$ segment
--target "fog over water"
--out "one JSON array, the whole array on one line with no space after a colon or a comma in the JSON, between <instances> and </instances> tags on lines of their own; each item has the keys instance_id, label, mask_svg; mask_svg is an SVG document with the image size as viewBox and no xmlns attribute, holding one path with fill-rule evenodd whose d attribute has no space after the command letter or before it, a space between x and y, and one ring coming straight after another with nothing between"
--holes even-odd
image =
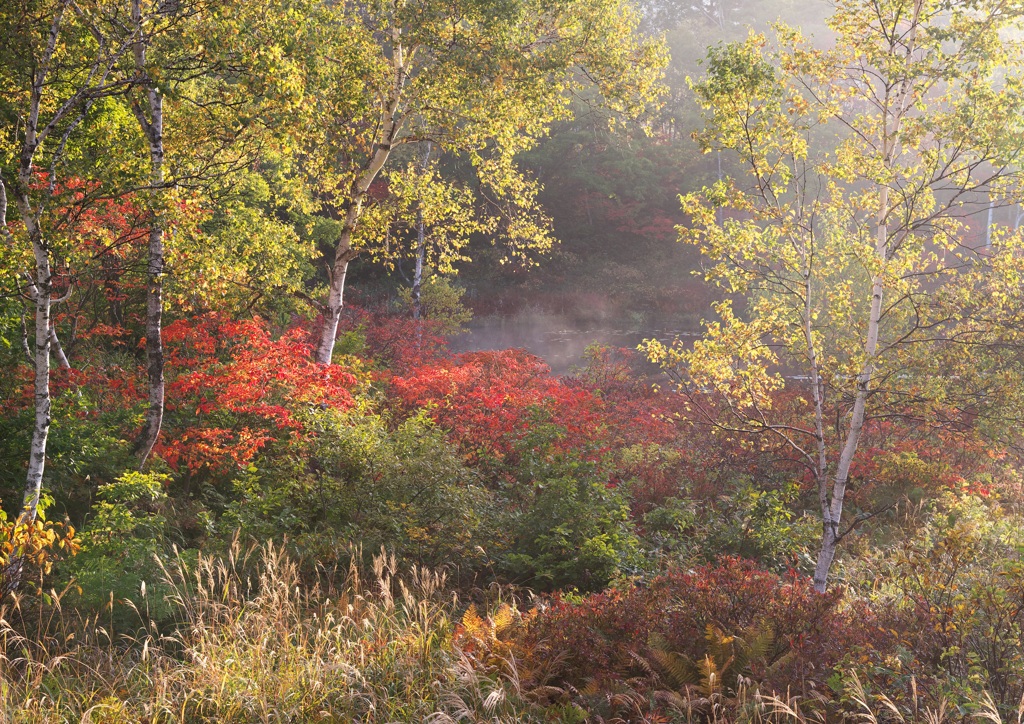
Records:
<instances>
[{"instance_id":1,"label":"fog over water","mask_svg":"<svg viewBox=\"0 0 1024 724\"><path fill-rule=\"evenodd\" d=\"M586 365L585 354L587 347L596 344L616 348L635 350L643 340L655 338L667 344L678 338L690 345L701 333L699 324L692 321L674 325L666 321L637 324L624 321L620 324L581 321L568 315L539 311L506 316L491 315L478 317L467 325L467 333L450 338L450 347L453 353L520 348L543 359L556 376L567 375ZM643 362L639 354L633 369L653 380L664 374L657 365ZM792 382L805 382L810 378L783 366L780 370L786 379Z\"/></svg>"},{"instance_id":2,"label":"fog over water","mask_svg":"<svg viewBox=\"0 0 1024 724\"><path fill-rule=\"evenodd\" d=\"M657 338L667 343L678 337L697 337L697 329L683 329L678 325L660 323L638 324L625 320L614 322L582 322L568 315L537 311L527 313L520 313L512 317L490 316L478 317L468 324L468 332L451 339L451 349L457 352L522 348L544 360L551 368L553 374L564 375L585 364L584 353L587 347L594 344L633 349L645 339Z\"/></svg>"}]
</instances>

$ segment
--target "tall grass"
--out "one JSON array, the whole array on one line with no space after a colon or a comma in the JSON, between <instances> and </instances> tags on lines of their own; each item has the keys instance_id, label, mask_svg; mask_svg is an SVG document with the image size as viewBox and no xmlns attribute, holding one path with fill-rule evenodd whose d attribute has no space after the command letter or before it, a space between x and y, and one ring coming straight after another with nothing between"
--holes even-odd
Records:
<instances>
[{"instance_id":1,"label":"tall grass","mask_svg":"<svg viewBox=\"0 0 1024 724\"><path fill-rule=\"evenodd\" d=\"M900 707L883 694L868 694L855 675L848 676L843 701L763 695L752 682L742 682L738 692L688 690L639 693L624 683L616 690L549 686L536 672L544 663L519 661L506 649L496 649L486 658L463 651L454 636L458 602L447 592L445 575L415 567L401 573L395 557L379 554L364 578L354 565L341 586L304 581L294 560L271 544L245 551L236 543L224 557L200 556L197 562L180 561L163 571L177 615L176 624L162 631L141 610L137 631L115 634L112 601L107 622L101 613L85 619L65 603L74 592L50 593L48 605L29 607L18 601L0 611L0 723L74 722L155 724L161 722L420 722L428 724L546 722L767 724L771 723L820 724L833 721L912 724L954 724L968 720L1024 724L1024 701L1015 716L1004 721L991 699L981 699L968 713L948 705Z\"/></svg>"},{"instance_id":2,"label":"tall grass","mask_svg":"<svg viewBox=\"0 0 1024 724\"><path fill-rule=\"evenodd\" d=\"M868 694L855 672L844 677L844 692L841 703L819 695L801 699L791 695L762 695L750 681L742 683L727 707L721 695L709 697L689 695L669 702L672 709L679 713L679 722L718 724L829 724L834 721L864 724L965 724L969 722L989 722L993 724L1024 724L1024 698L1012 718L1004 719L991 697L985 694L968 709L954 707L941 696L934 706L920 703L916 683L912 683L914 703L902 708L884 693Z\"/></svg>"},{"instance_id":3,"label":"tall grass","mask_svg":"<svg viewBox=\"0 0 1024 724\"><path fill-rule=\"evenodd\" d=\"M473 669L452 645L454 603L445 597L445 575L414 567L401 576L394 557L376 556L370 580L365 583L353 566L346 582L333 594L317 585L303 585L296 563L279 549L269 545L243 554L237 544L225 558L201 557L195 565L178 564L165 572L180 619L173 633L161 635L152 623L129 635L115 636L99 615L84 620L62 606L62 596L55 594L47 618L31 621L32 635L24 633L29 624L17 608L7 609L0 625L0 721L5 722L260 722L529 721L531 707L505 690L503 681L485 681L471 675ZM9 621L21 621L17 631Z\"/></svg>"}]
</instances>

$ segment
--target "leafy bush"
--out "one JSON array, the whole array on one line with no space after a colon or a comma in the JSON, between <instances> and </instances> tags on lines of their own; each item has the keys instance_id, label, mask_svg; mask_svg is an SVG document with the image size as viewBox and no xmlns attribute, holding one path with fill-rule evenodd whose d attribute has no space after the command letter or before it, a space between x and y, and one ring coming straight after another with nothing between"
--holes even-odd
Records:
<instances>
[{"instance_id":1,"label":"leafy bush","mask_svg":"<svg viewBox=\"0 0 1024 724\"><path fill-rule=\"evenodd\" d=\"M425 415L416 415L390 429L386 418L364 411L347 414L329 410L306 413L303 418L303 438L269 449L269 454L254 462L235 484L237 499L230 507L226 523L261 541L288 538L305 553L324 563L339 559L352 541L360 543L365 551L392 550L406 560L432 565L457 561L471 572L481 561L480 546L491 542L483 533L489 515L489 495L479 486L443 434Z\"/></svg>"},{"instance_id":2,"label":"leafy bush","mask_svg":"<svg viewBox=\"0 0 1024 724\"><path fill-rule=\"evenodd\" d=\"M887 614L887 627L899 631L899 648L889 656L873 656L864 661L851 660L868 686L896 692L911 676L928 683L931 689L957 703L976 699L979 691L988 691L1002 710L1013 711L1024 695L1024 561L1021 556L1024 545L1018 518L1009 514L998 502L969 494L947 493L926 508L920 525L891 548L866 552L859 562L849 564L849 575L870 588L874 609Z\"/></svg>"},{"instance_id":3,"label":"leafy bush","mask_svg":"<svg viewBox=\"0 0 1024 724\"><path fill-rule=\"evenodd\" d=\"M629 511L629 503L623 491L610 484L608 466L596 458L595 451L584 447L570 452L564 449L563 443L568 434L565 428L552 422L546 410L534 408L531 420L514 447L514 455L518 462L515 472L519 479L509 504L515 510L512 543L503 560L503 567L515 580L542 590L574 588L584 591L599 590L620 572L637 564L639 558L638 543Z\"/></svg>"},{"instance_id":4,"label":"leafy bush","mask_svg":"<svg viewBox=\"0 0 1024 724\"><path fill-rule=\"evenodd\" d=\"M778 489L761 489L742 479L735 490L721 495L701 510L704 529L698 537L706 552L703 557L707 560L718 555L734 555L757 561L763 567L782 572L798 561L811 565L813 561L810 555L820 536L820 523L797 512L800 499L800 488L794 483L787 484Z\"/></svg>"},{"instance_id":5,"label":"leafy bush","mask_svg":"<svg viewBox=\"0 0 1024 724\"><path fill-rule=\"evenodd\" d=\"M521 452L529 447L522 443L535 425L538 413L562 430L557 445L566 450L578 449L591 443L604 427L598 413L600 401L588 391L566 387L550 374L550 370L540 359L521 350L506 350L497 352L471 352L413 369L410 374L392 379L391 388L398 408L409 415L423 408L448 433L470 463L481 468L494 484L517 477L521 466Z\"/></svg>"},{"instance_id":6,"label":"leafy bush","mask_svg":"<svg viewBox=\"0 0 1024 724\"><path fill-rule=\"evenodd\" d=\"M444 336L456 335L466 331L464 325L473 319L473 312L463 304L464 289L454 284L448 278L438 275L425 273L420 295L423 317L431 322L432 333ZM399 299L404 309L412 309L412 289L404 286L399 292Z\"/></svg>"},{"instance_id":7,"label":"leafy bush","mask_svg":"<svg viewBox=\"0 0 1024 724\"><path fill-rule=\"evenodd\" d=\"M636 586L594 594L576 602L556 595L548 607L537 614L528 635L562 656L559 680L581 689L589 681L646 680L648 689L660 683L647 662L659 659L655 652L668 652L695 664L718 654L715 647L731 635L751 643L758 636L769 638L757 657L750 657L746 670L733 670L733 675L753 676L767 687L781 690L797 682L816 681L824 683L848 650L857 645L871 644L882 650L890 643L864 607L843 599L842 591L835 590L824 596L815 592L809 580L790 574L783 576L757 568L752 562L728 557L719 564L703 566L691 571L676 570L655 578L645 587ZM721 670L728 668L724 659L717 664ZM736 678L724 684L736 686Z\"/></svg>"},{"instance_id":8,"label":"leafy bush","mask_svg":"<svg viewBox=\"0 0 1024 724\"><path fill-rule=\"evenodd\" d=\"M339 326L339 337L342 341L341 352L360 355L375 363L376 367L385 373L403 374L422 365L432 365L437 363L445 356L447 341L443 334L443 320L428 319L417 322L407 314L395 315L386 309L367 306L346 305Z\"/></svg>"},{"instance_id":9,"label":"leafy bush","mask_svg":"<svg viewBox=\"0 0 1024 724\"><path fill-rule=\"evenodd\" d=\"M78 524L88 510L96 481L112 481L132 463L131 446L126 439L137 427L141 409L137 398L125 389L111 390L108 377L93 370L56 370L53 374L53 397L51 409L51 429L47 444L46 486L53 496L57 513L68 516ZM32 428L31 386L26 386L24 399L11 400L13 406L0 414L0 494L9 503L20 503L24 490L26 464L28 460ZM126 374L117 364L123 358L111 355L105 360L122 375L122 388L131 388L132 375Z\"/></svg>"},{"instance_id":10,"label":"leafy bush","mask_svg":"<svg viewBox=\"0 0 1024 724\"><path fill-rule=\"evenodd\" d=\"M599 590L638 558L637 542L629 516L628 502L621 493L593 475L590 464L581 463L574 467L570 464L564 474L546 476L536 482L536 496L516 519L513 545L503 558L503 566L515 580L541 590L576 588L583 591Z\"/></svg>"},{"instance_id":11,"label":"leafy bush","mask_svg":"<svg viewBox=\"0 0 1024 724\"><path fill-rule=\"evenodd\" d=\"M168 366L176 371L167 385L167 411L164 434L155 451L176 470L188 475L230 475L243 468L271 441L291 438L300 425L297 413L314 406L346 408L354 404L351 391L357 380L351 371L336 364L325 369L311 360L311 346L303 339L303 332L295 328L275 339L268 325L260 319L234 321L212 313L193 320L180 320L167 326L164 333L168 349Z\"/></svg>"},{"instance_id":12,"label":"leafy bush","mask_svg":"<svg viewBox=\"0 0 1024 724\"><path fill-rule=\"evenodd\" d=\"M169 560L171 532L167 515L168 500L164 487L168 480L164 474L131 472L125 473L112 483L101 485L81 537L81 552L62 567L63 573L71 580L79 594L75 602L81 610L99 612L113 601L132 601L138 609L156 620L170 615L170 605L165 599L163 564Z\"/></svg>"}]
</instances>

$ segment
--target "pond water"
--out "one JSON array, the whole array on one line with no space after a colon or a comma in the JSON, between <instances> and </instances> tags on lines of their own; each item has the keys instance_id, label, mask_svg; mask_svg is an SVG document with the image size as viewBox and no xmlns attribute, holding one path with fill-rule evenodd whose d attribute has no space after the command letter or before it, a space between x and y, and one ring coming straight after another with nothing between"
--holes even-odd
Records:
<instances>
[{"instance_id":1,"label":"pond water","mask_svg":"<svg viewBox=\"0 0 1024 724\"><path fill-rule=\"evenodd\" d=\"M645 339L655 338L670 343L675 337L696 337L696 330L677 329L671 324L631 324L625 321L618 323L581 323L565 315L538 312L510 317L489 316L476 318L468 326L468 332L451 339L451 349L457 352L522 348L544 360L556 375L563 375L584 364L584 350L593 344L634 349Z\"/></svg>"}]
</instances>

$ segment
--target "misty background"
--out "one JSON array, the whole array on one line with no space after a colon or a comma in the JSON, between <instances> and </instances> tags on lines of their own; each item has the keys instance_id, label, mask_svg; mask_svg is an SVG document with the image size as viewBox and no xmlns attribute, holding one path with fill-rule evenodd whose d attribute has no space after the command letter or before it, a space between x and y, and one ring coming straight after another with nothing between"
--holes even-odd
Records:
<instances>
[{"instance_id":1,"label":"misty background","mask_svg":"<svg viewBox=\"0 0 1024 724\"><path fill-rule=\"evenodd\" d=\"M549 254L536 258L532 267L500 263L501 250L480 239L468 255L476 261L460 266L453 282L464 290L463 301L474 311L466 332L451 339L454 351L522 348L545 359L555 374L566 374L582 362L585 349L593 344L632 348L645 338L695 337L715 295L696 273L701 261L695 248L677 243L676 225L685 223L677 197L735 173L730 154L702 154L690 135L703 123L686 81L703 75L702 61L710 46L744 39L751 31L772 35L772 24L780 22L800 28L809 41L825 48L833 39L825 21L834 9L828 0L641 0L644 33L665 37L671 57L665 80L668 88L663 107L651 114L644 125L609 127L609 117L577 98L574 120L557 124L546 138L520 160L523 167L544 186L539 200L551 220L558 243ZM408 267L386 272L368 261L358 261L351 270L353 299L397 298L398 290L410 283ZM1015 226L1018 209L995 209L993 221ZM984 225L984 210L973 226Z\"/></svg>"}]
</instances>

